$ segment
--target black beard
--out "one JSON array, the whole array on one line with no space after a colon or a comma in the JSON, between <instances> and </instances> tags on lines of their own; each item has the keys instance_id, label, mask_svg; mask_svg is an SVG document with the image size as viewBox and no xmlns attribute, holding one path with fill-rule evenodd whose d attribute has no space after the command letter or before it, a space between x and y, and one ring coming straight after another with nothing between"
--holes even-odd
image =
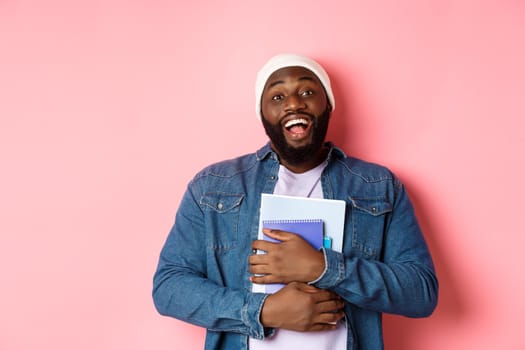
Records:
<instances>
[{"instance_id":1,"label":"black beard","mask_svg":"<svg viewBox=\"0 0 525 350\"><path fill-rule=\"evenodd\" d=\"M284 136L283 130L281 124L273 125L263 117L262 122L265 130L275 150L279 155L282 160L292 165L300 165L314 159L318 154L319 150L323 147L328 128L330 116L330 112L328 108L317 118L310 115L309 116L312 123L312 141L307 145L296 148L288 144Z\"/></svg>"}]
</instances>

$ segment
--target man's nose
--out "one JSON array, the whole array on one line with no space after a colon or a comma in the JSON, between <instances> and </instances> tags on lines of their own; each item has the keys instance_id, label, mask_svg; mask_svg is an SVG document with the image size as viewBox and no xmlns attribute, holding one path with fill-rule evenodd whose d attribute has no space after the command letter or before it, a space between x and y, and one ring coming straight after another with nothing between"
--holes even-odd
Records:
<instances>
[{"instance_id":1,"label":"man's nose","mask_svg":"<svg viewBox=\"0 0 525 350\"><path fill-rule=\"evenodd\" d=\"M306 106L305 102L298 95L292 94L293 95L289 95L286 99L285 109L288 110L292 111L304 109Z\"/></svg>"}]
</instances>

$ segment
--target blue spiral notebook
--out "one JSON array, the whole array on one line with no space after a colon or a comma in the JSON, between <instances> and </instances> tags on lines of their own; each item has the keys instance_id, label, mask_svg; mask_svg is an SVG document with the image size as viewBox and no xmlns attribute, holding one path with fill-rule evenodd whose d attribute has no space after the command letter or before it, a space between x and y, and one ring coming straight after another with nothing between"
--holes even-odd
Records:
<instances>
[{"instance_id":1,"label":"blue spiral notebook","mask_svg":"<svg viewBox=\"0 0 525 350\"><path fill-rule=\"evenodd\" d=\"M320 219L285 219L281 220L262 220L263 228L281 230L297 234L307 241L316 249L320 249L323 245L323 221ZM263 234L265 240L276 242L280 242L276 240Z\"/></svg>"}]
</instances>

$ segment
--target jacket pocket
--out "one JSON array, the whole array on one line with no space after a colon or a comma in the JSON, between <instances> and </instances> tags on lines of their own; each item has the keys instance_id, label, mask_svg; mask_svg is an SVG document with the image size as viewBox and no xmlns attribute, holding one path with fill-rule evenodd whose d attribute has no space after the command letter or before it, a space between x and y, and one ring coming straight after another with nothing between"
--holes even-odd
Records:
<instances>
[{"instance_id":1,"label":"jacket pocket","mask_svg":"<svg viewBox=\"0 0 525 350\"><path fill-rule=\"evenodd\" d=\"M384 233L387 227L389 214L392 210L392 205L385 198L379 197L364 198L350 197L352 208L352 251L361 257L375 259L379 259L381 252Z\"/></svg>"},{"instance_id":2,"label":"jacket pocket","mask_svg":"<svg viewBox=\"0 0 525 350\"><path fill-rule=\"evenodd\" d=\"M228 250L233 248L237 245L238 239L238 228L239 224L240 208L244 195L242 194L235 194L220 192L210 192L203 195L199 202L205 213L205 221L207 233L207 243L208 247L217 250Z\"/></svg>"}]
</instances>

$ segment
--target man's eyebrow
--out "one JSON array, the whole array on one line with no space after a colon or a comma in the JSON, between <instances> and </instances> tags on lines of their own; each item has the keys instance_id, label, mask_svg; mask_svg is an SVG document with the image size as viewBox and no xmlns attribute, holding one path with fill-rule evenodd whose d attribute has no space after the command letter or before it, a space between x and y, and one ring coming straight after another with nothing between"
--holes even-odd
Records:
<instances>
[{"instance_id":1,"label":"man's eyebrow","mask_svg":"<svg viewBox=\"0 0 525 350\"><path fill-rule=\"evenodd\" d=\"M309 76L304 76L298 79L299 80L303 80L314 81L315 83L315 79L313 77Z\"/></svg>"},{"instance_id":2,"label":"man's eyebrow","mask_svg":"<svg viewBox=\"0 0 525 350\"><path fill-rule=\"evenodd\" d=\"M271 82L268 86L267 88L271 88L279 84L284 84L284 81L282 80L276 80L278 81ZM315 82L314 78L313 78L309 76L303 76L299 78L298 81L302 81L304 80L311 81Z\"/></svg>"},{"instance_id":3,"label":"man's eyebrow","mask_svg":"<svg viewBox=\"0 0 525 350\"><path fill-rule=\"evenodd\" d=\"M284 81L282 80L278 80L273 82L272 82L268 85L267 89L268 87L268 89L273 87L279 84L284 84Z\"/></svg>"}]
</instances>

